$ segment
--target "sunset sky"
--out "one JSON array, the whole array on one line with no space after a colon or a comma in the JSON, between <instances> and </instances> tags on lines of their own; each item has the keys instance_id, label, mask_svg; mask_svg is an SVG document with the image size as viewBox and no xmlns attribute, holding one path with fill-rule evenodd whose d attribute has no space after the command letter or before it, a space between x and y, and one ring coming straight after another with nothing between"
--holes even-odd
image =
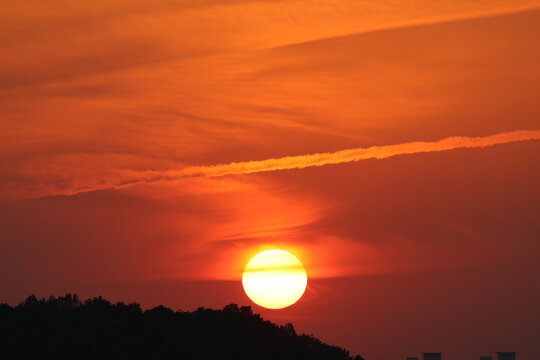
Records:
<instances>
[{"instance_id":1,"label":"sunset sky","mask_svg":"<svg viewBox=\"0 0 540 360\"><path fill-rule=\"evenodd\" d=\"M251 305L267 319L281 323L293 322L299 332L311 333L328 343L342 346L371 360L395 360L431 351L445 352L445 360L470 360L499 351L517 351L519 360L536 360L540 355L540 56L540 1L524 0L337 0L200 0L66 1L6 0L0 14L0 302L16 304L32 293L45 297L75 292L84 297L102 295L114 301L140 302L145 308L161 304L183 310L230 304ZM305 265L309 280L305 295L297 304L282 310L268 310L252 304L242 290L241 277L244 265L255 253L277 247L295 254Z\"/></svg>"}]
</instances>

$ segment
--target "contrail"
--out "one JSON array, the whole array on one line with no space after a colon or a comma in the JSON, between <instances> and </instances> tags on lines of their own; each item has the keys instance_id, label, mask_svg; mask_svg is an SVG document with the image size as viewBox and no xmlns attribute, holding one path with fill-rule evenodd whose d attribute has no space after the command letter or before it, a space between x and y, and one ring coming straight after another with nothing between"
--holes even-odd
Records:
<instances>
[{"instance_id":1,"label":"contrail","mask_svg":"<svg viewBox=\"0 0 540 360\"><path fill-rule=\"evenodd\" d=\"M147 184L163 182L177 181L188 178L205 177L209 178L230 175L248 174L291 169L301 169L310 167L353 162L370 159L383 159L400 155L445 151L462 148L482 148L502 144L531 140L540 140L540 130L519 130L480 137L450 137L435 141L420 141L389 145L350 149L333 152L329 152L242 162L236 162L206 166L192 166L181 169L160 171L150 170L142 171L124 170L114 176L102 180L97 184L79 183L67 189L52 189L41 193L37 196L58 195L72 195L84 192L109 189L117 189L124 188L139 184Z\"/></svg>"},{"instance_id":2,"label":"contrail","mask_svg":"<svg viewBox=\"0 0 540 360\"><path fill-rule=\"evenodd\" d=\"M519 130L517 131L507 132L481 137L450 137L435 141L420 141L381 146L373 146L365 148L356 148L338 151L295 156L291 156L254 161L238 162L208 166L197 166L189 167L179 170L170 170L162 172L146 172L145 178L134 182L145 182L175 180L192 177L218 177L228 175L233 175L292 169L299 169L310 167L353 162L370 159L383 159L399 155L445 151L462 148L482 148L495 145L530 140L540 140L540 130Z\"/></svg>"}]
</instances>

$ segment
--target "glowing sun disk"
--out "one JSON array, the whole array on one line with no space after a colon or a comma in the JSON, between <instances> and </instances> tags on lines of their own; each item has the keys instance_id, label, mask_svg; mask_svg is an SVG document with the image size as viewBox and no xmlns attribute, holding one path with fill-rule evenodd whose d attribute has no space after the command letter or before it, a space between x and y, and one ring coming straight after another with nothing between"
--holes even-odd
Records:
<instances>
[{"instance_id":1,"label":"glowing sun disk","mask_svg":"<svg viewBox=\"0 0 540 360\"><path fill-rule=\"evenodd\" d=\"M242 283L247 296L255 303L263 307L271 309L280 309L291 305L298 301L302 296L307 286L307 274L303 265L298 258L288 252L281 250L268 250L260 253L255 256L249 261L245 267L242 278Z\"/></svg>"}]
</instances>

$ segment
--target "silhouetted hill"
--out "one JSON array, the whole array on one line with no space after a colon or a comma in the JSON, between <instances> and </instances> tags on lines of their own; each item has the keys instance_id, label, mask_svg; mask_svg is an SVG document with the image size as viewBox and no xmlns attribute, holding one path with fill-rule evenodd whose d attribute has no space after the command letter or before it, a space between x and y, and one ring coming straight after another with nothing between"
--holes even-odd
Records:
<instances>
[{"instance_id":1,"label":"silhouetted hill","mask_svg":"<svg viewBox=\"0 0 540 360\"><path fill-rule=\"evenodd\" d=\"M278 326L252 313L251 307L242 307L232 304L220 310L200 308L192 312L173 311L163 306L143 311L138 304L111 303L101 297L80 301L77 296L68 294L64 297L41 299L31 296L23 303L15 307L0 303L0 359L100 359L105 358L130 359L296 359L351 360L349 352L341 348L328 345L309 335L297 335L292 325ZM354 360L362 360L358 355Z\"/></svg>"}]
</instances>

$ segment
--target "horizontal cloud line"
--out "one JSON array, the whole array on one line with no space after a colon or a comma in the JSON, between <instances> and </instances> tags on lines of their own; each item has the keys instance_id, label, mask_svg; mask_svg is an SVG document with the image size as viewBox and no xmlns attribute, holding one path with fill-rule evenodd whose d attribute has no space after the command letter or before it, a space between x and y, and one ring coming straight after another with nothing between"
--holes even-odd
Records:
<instances>
[{"instance_id":1,"label":"horizontal cloud line","mask_svg":"<svg viewBox=\"0 0 540 360\"><path fill-rule=\"evenodd\" d=\"M393 145L375 146L364 148L355 148L333 152L319 153L254 161L238 162L208 166L199 166L189 167L176 171L167 171L162 173L163 177L158 176L159 180L172 180L190 177L214 177L265 172L270 171L284 170L353 162L370 159L383 159L400 155L445 151L462 148L480 148L502 144L523 141L540 139L540 130L519 130L515 131L500 133L483 137L450 137L435 141L420 141L397 144Z\"/></svg>"},{"instance_id":2,"label":"horizontal cloud line","mask_svg":"<svg viewBox=\"0 0 540 360\"><path fill-rule=\"evenodd\" d=\"M99 190L124 188L139 184L147 184L176 181L184 179L202 177L210 178L231 175L239 175L291 169L300 169L311 167L354 162L371 159L384 159L400 155L436 152L464 148L482 148L502 144L531 140L540 140L540 130L518 130L481 137L450 137L435 141L418 141L391 145L375 146L363 148L356 148L332 152L319 153L251 161L226 163L207 166L194 166L176 170L169 170L157 171L153 170L139 171L127 171L118 177L116 183L112 178L98 186L86 186L68 190L57 191L41 196L54 195L73 195L79 193Z\"/></svg>"}]
</instances>

